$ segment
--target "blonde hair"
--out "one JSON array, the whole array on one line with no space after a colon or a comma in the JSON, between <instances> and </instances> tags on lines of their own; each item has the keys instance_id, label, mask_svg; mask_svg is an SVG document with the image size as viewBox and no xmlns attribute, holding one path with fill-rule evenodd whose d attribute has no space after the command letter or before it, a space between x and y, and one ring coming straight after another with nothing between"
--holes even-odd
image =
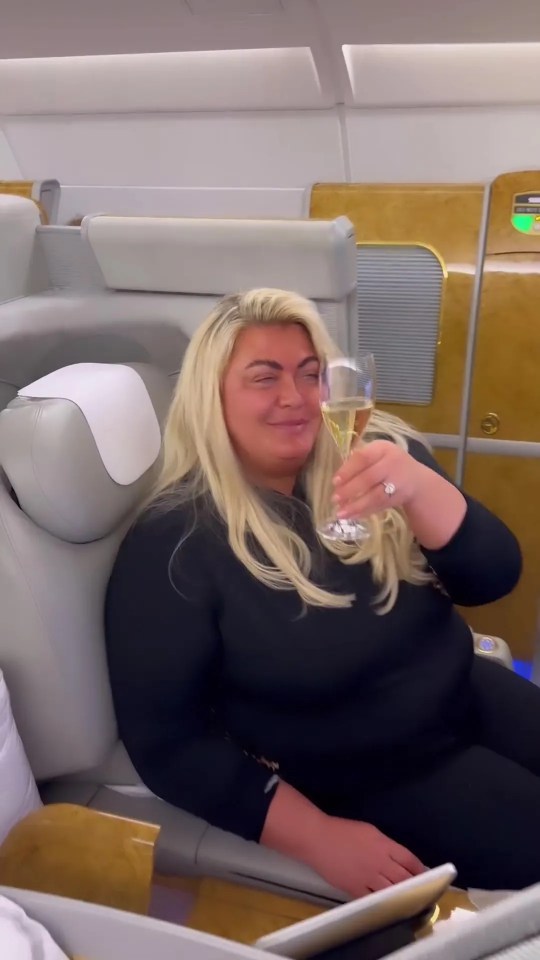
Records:
<instances>
[{"instance_id":1,"label":"blonde hair","mask_svg":"<svg viewBox=\"0 0 540 960\"><path fill-rule=\"evenodd\" d=\"M221 403L221 385L240 331L252 325L300 324L309 336L320 359L340 355L313 304L296 293L272 289L257 289L223 298L196 331L187 349L165 427L162 469L149 501L171 506L209 495L227 528L230 548L251 574L268 587L279 590L296 590L306 605L343 609L351 605L355 596L335 594L310 581L311 557L307 544L280 517L245 478L228 435ZM370 561L375 582L379 587L378 612L390 611L396 600L400 579L417 585L431 579L401 510L393 509L369 519L371 537L360 545L325 543L325 547L347 565ZM316 527L327 519L332 489L332 478L340 463L336 446L326 430L320 430L314 448L301 476ZM384 435L406 449L408 437L420 437L412 428L396 418L375 410L365 435L366 441ZM258 543L269 563L258 560L250 547L251 537Z\"/></svg>"}]
</instances>

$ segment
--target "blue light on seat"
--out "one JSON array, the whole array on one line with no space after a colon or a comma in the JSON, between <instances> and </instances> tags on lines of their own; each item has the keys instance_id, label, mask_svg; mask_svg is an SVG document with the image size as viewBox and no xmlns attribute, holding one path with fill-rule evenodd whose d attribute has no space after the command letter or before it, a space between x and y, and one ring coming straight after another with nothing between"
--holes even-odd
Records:
<instances>
[{"instance_id":1,"label":"blue light on seat","mask_svg":"<svg viewBox=\"0 0 540 960\"><path fill-rule=\"evenodd\" d=\"M531 679L532 671L532 664L524 661L514 660L514 664L515 672L529 681Z\"/></svg>"}]
</instances>

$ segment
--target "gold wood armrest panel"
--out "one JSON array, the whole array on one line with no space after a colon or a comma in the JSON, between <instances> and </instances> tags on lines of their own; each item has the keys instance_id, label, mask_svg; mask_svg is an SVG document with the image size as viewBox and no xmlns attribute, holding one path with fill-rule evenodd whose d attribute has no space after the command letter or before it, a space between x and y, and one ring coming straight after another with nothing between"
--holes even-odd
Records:
<instances>
[{"instance_id":1,"label":"gold wood armrest panel","mask_svg":"<svg viewBox=\"0 0 540 960\"><path fill-rule=\"evenodd\" d=\"M0 849L0 884L52 894L108 906L145 915L148 911L154 862L154 847L159 831L159 827L67 804L45 806L27 817L13 828Z\"/></svg>"}]
</instances>

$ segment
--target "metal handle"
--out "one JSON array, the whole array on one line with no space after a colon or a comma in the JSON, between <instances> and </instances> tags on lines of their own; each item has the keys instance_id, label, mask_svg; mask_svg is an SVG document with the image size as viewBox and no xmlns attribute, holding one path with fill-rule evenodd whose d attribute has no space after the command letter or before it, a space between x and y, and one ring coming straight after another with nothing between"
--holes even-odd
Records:
<instances>
[{"instance_id":1,"label":"metal handle","mask_svg":"<svg viewBox=\"0 0 540 960\"><path fill-rule=\"evenodd\" d=\"M496 413L490 412L483 417L480 424L482 432L489 436L496 434L499 430L500 426L500 418Z\"/></svg>"}]
</instances>

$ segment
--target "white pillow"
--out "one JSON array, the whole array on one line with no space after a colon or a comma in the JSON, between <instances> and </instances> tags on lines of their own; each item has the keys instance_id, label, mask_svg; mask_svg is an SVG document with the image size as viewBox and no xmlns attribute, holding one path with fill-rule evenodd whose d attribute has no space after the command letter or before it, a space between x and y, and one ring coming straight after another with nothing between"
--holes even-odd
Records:
<instances>
[{"instance_id":1,"label":"white pillow","mask_svg":"<svg viewBox=\"0 0 540 960\"><path fill-rule=\"evenodd\" d=\"M0 897L0 956L5 960L67 960L66 956L54 942L43 926L32 919L15 903L4 897Z\"/></svg>"},{"instance_id":2,"label":"white pillow","mask_svg":"<svg viewBox=\"0 0 540 960\"><path fill-rule=\"evenodd\" d=\"M8 690L2 673L0 670L0 845L13 826L28 814L41 806L41 802L32 772L13 718Z\"/></svg>"}]
</instances>

